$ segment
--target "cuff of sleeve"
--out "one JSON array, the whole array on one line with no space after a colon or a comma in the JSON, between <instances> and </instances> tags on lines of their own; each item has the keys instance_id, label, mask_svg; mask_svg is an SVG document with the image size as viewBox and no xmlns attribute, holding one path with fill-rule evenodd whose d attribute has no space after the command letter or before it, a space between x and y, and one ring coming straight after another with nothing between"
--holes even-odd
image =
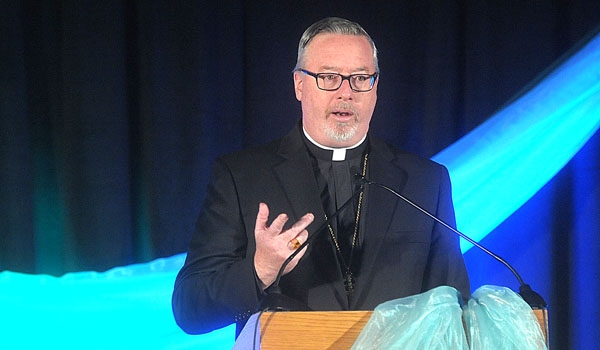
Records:
<instances>
[{"instance_id":1,"label":"cuff of sleeve","mask_svg":"<svg viewBox=\"0 0 600 350\"><path fill-rule=\"evenodd\" d=\"M257 295L262 296L266 295L267 294L266 291L261 288L261 285L263 285L262 281L260 279L257 274L255 269L253 269L254 278L255 280L255 284L257 292Z\"/></svg>"}]
</instances>

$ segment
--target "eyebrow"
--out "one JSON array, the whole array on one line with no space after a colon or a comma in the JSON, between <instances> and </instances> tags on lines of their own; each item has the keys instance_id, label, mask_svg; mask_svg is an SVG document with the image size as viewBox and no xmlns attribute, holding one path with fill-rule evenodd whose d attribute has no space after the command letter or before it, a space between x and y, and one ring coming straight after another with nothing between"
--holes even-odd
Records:
<instances>
[{"instance_id":1,"label":"eyebrow","mask_svg":"<svg viewBox=\"0 0 600 350\"><path fill-rule=\"evenodd\" d=\"M320 71L326 70L324 71L333 71L338 72L342 70L338 67L332 66L324 66L326 65L319 67ZM358 72L368 72L369 70L366 66L362 66L350 71L354 73L351 74Z\"/></svg>"}]
</instances>

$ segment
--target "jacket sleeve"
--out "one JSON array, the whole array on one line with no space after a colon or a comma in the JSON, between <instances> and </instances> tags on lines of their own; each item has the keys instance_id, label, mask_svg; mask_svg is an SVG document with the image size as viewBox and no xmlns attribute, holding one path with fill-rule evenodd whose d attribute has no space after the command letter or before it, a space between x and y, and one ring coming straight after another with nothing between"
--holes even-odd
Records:
<instances>
[{"instance_id":1,"label":"jacket sleeve","mask_svg":"<svg viewBox=\"0 0 600 350\"><path fill-rule=\"evenodd\" d=\"M247 230L254 227L254 222L247 222L252 216L246 213L246 220L240 205L239 195L234 177L224 161L220 159L215 162L211 180L208 187L206 198L197 222L184 265L177 276L172 297L172 307L176 322L186 332L192 334L206 333L233 323L246 320L256 309L261 292L257 285L253 262L253 255L255 250L254 233Z\"/></svg>"}]
</instances>

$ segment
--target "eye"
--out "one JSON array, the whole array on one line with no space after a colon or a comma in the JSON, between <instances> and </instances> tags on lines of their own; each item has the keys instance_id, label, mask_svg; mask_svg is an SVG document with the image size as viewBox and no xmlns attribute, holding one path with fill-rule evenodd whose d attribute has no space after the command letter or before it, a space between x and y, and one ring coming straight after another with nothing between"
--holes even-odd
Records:
<instances>
[{"instance_id":1,"label":"eye","mask_svg":"<svg viewBox=\"0 0 600 350\"><path fill-rule=\"evenodd\" d=\"M370 80L371 76L367 75L355 75L354 78L357 82L365 82Z\"/></svg>"},{"instance_id":2,"label":"eye","mask_svg":"<svg viewBox=\"0 0 600 350\"><path fill-rule=\"evenodd\" d=\"M319 77L325 81L336 81L338 79L338 75L334 74L320 74Z\"/></svg>"}]
</instances>

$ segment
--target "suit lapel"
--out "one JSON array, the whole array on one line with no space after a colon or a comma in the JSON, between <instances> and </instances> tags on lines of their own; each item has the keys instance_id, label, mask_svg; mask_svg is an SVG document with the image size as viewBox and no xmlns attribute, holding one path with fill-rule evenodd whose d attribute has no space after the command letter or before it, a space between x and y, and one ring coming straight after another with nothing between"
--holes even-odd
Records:
<instances>
[{"instance_id":1,"label":"suit lapel","mask_svg":"<svg viewBox=\"0 0 600 350\"><path fill-rule=\"evenodd\" d=\"M312 212L315 216L315 222L312 226L317 223L317 219L322 218L323 211L317 189L317 185L312 168L309 157L304 149L304 145L298 129L293 129L295 130L282 140L278 153L284 160L274 166L274 172L281 186L282 192L292 209L291 219L297 220L302 216L308 212Z\"/></svg>"},{"instance_id":2,"label":"suit lapel","mask_svg":"<svg viewBox=\"0 0 600 350\"><path fill-rule=\"evenodd\" d=\"M383 189L372 185L366 187L364 196L365 216L361 223L361 238L367 242L363 246L361 266L355 292L352 308L359 307L370 286L366 283L376 267L375 263L385 237L388 233L389 227L398 203L397 199ZM368 179L373 182L384 184L398 191L404 186L406 179L405 172L394 161L394 157L388 147L380 141L375 139L371 144L371 150L369 156L369 164Z\"/></svg>"},{"instance_id":3,"label":"suit lapel","mask_svg":"<svg viewBox=\"0 0 600 350\"><path fill-rule=\"evenodd\" d=\"M278 153L284 160L273 168L283 193L292 209L289 224L293 223L309 211L315 215L315 221L308 227L309 235L319 234L307 250L307 257L311 257L302 263L289 274L307 274L301 278L308 285L312 285L321 289L324 285L328 285L336 300L340 303L342 308L348 308L343 283L329 283L341 279L340 267L329 233L323 225L325 221L325 216L311 162L306 150L299 127L282 140ZM316 232L321 228L325 232ZM321 277L316 281L317 276Z\"/></svg>"}]
</instances>

